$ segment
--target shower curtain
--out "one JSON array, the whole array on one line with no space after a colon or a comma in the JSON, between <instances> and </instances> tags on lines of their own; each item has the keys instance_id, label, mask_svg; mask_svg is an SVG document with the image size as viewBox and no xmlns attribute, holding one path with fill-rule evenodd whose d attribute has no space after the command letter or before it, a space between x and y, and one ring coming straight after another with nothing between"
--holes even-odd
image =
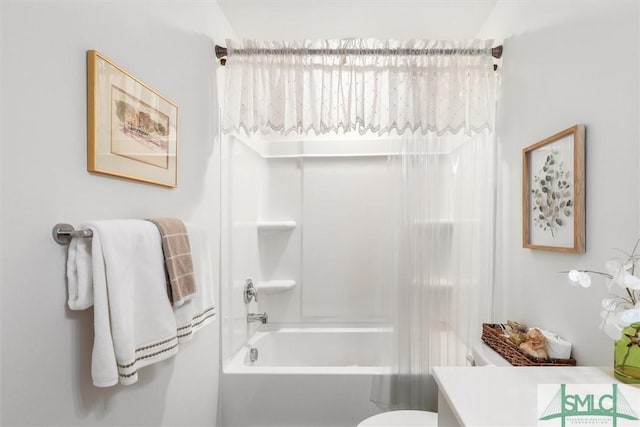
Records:
<instances>
[{"instance_id":1,"label":"shower curtain","mask_svg":"<svg viewBox=\"0 0 640 427\"><path fill-rule=\"evenodd\" d=\"M401 138L401 150L389 154L389 167L393 177L389 208L390 217L386 248L386 311L393 326L393 343L380 360L390 374L381 377L372 387L372 400L388 408L435 409L435 387L429 374L432 366L463 365L471 343L479 336L482 322L490 319L493 269L495 177L495 117L500 72L495 72L490 51L493 41L446 42L426 41L325 40L286 43L247 41L239 46L228 40L227 84L223 120L223 132L316 134L356 132L361 134L377 133L396 141ZM445 55L344 54L340 51L387 51L400 48L409 51L448 51ZM310 50L327 54L307 55ZM484 53L465 54L469 49ZM240 47L244 54L233 55ZM258 53L269 49L268 56Z\"/></svg>"},{"instance_id":2,"label":"shower curtain","mask_svg":"<svg viewBox=\"0 0 640 427\"><path fill-rule=\"evenodd\" d=\"M493 267L495 184L495 138L489 130L470 135L407 135L403 140L400 152L389 157L389 165L392 175L389 231L389 248L387 252L386 295L388 317L393 325L393 334L380 361L389 374L375 378L370 399L385 409L420 409L436 411L437 405L437 389L429 372L433 366L464 366L472 344L480 338L481 323L491 320Z\"/></svg>"}]
</instances>

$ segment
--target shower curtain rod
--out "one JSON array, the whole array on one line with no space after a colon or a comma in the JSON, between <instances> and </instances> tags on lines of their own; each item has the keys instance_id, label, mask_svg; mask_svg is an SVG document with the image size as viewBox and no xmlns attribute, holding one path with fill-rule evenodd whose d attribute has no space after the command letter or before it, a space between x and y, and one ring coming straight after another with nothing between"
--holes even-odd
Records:
<instances>
[{"instance_id":1,"label":"shower curtain rod","mask_svg":"<svg viewBox=\"0 0 640 427\"><path fill-rule=\"evenodd\" d=\"M245 55L259 54L272 55L280 54L297 55L389 55L389 54L410 56L425 55L450 55L452 54L475 55L483 53L488 49L400 49L302 49L284 48L282 49L234 49L232 54ZM225 65L228 52L227 48L219 45L215 45L215 55L220 61L221 65ZM501 58L503 51L503 46L499 45L491 48L491 55L496 59Z\"/></svg>"}]
</instances>

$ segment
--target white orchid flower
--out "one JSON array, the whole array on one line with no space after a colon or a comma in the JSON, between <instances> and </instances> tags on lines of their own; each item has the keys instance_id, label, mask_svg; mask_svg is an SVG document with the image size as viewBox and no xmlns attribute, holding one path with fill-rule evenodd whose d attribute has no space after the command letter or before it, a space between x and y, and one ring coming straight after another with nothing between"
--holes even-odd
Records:
<instances>
[{"instance_id":1,"label":"white orchid flower","mask_svg":"<svg viewBox=\"0 0 640 427\"><path fill-rule=\"evenodd\" d=\"M624 289L626 287L625 282L625 278L628 273L626 269L630 267L626 264L624 266L622 261L618 259L614 259L607 262L607 269L612 277L610 282L617 284L620 288Z\"/></svg>"},{"instance_id":2,"label":"white orchid flower","mask_svg":"<svg viewBox=\"0 0 640 427\"><path fill-rule=\"evenodd\" d=\"M640 322L640 303L637 303L634 307L627 309L623 310L617 314L616 319L617 317L617 323L625 327L631 325L629 324Z\"/></svg>"},{"instance_id":3,"label":"white orchid flower","mask_svg":"<svg viewBox=\"0 0 640 427\"><path fill-rule=\"evenodd\" d=\"M629 272L633 271L634 263L633 259L627 259L625 262L623 267L624 271Z\"/></svg>"},{"instance_id":4,"label":"white orchid flower","mask_svg":"<svg viewBox=\"0 0 640 427\"><path fill-rule=\"evenodd\" d=\"M568 273L568 281L569 279L570 283L577 284L579 280L579 278L580 272L577 270L570 270Z\"/></svg>"},{"instance_id":5,"label":"white orchid flower","mask_svg":"<svg viewBox=\"0 0 640 427\"><path fill-rule=\"evenodd\" d=\"M605 271L583 270L574 269L568 272L568 279L571 284L577 284L588 289L592 283L592 273L606 278L606 284L611 293L609 297L603 299L600 311L601 322L600 326L609 337L618 341L622 336L623 329L634 323L640 323L640 253L640 238L629 255L625 253L625 257L612 258L605 263ZM613 289L614 284L624 292Z\"/></svg>"},{"instance_id":6,"label":"white orchid flower","mask_svg":"<svg viewBox=\"0 0 640 427\"><path fill-rule=\"evenodd\" d=\"M600 311L600 316L602 320L599 327L602 329L610 317L611 316L615 316L615 312L616 312L619 305L618 301L614 298L606 298L602 300L602 306L603 310Z\"/></svg>"},{"instance_id":7,"label":"white orchid flower","mask_svg":"<svg viewBox=\"0 0 640 427\"><path fill-rule=\"evenodd\" d=\"M609 319L605 324L603 328L603 330L611 339L615 340L619 340L622 336L623 327L616 323L613 319Z\"/></svg>"},{"instance_id":8,"label":"white orchid flower","mask_svg":"<svg viewBox=\"0 0 640 427\"><path fill-rule=\"evenodd\" d=\"M637 277L626 272L625 271L624 279L624 283L627 288L634 290L640 290L640 279Z\"/></svg>"},{"instance_id":9,"label":"white orchid flower","mask_svg":"<svg viewBox=\"0 0 640 427\"><path fill-rule=\"evenodd\" d=\"M601 310L603 311L600 311L601 322L599 326L600 329L603 329L605 325L606 324L610 314L610 311L605 310Z\"/></svg>"},{"instance_id":10,"label":"white orchid flower","mask_svg":"<svg viewBox=\"0 0 640 427\"><path fill-rule=\"evenodd\" d=\"M571 284L578 284L583 287L586 288L590 287L592 283L591 277L586 271L578 270L572 270L568 272L568 279Z\"/></svg>"},{"instance_id":11,"label":"white orchid flower","mask_svg":"<svg viewBox=\"0 0 640 427\"><path fill-rule=\"evenodd\" d=\"M634 323L640 322L640 309L636 308L625 310L618 315L618 319L621 326L628 326Z\"/></svg>"},{"instance_id":12,"label":"white orchid flower","mask_svg":"<svg viewBox=\"0 0 640 427\"><path fill-rule=\"evenodd\" d=\"M617 304L617 299L615 298L604 298L602 301L602 308L606 310L605 312L607 313L614 310Z\"/></svg>"},{"instance_id":13,"label":"white orchid flower","mask_svg":"<svg viewBox=\"0 0 640 427\"><path fill-rule=\"evenodd\" d=\"M622 267L620 261L617 259L610 259L605 264L605 268L607 272L611 277L606 283L608 288L611 289L612 285L615 283L619 285L618 280L619 275L622 271Z\"/></svg>"},{"instance_id":14,"label":"white orchid flower","mask_svg":"<svg viewBox=\"0 0 640 427\"><path fill-rule=\"evenodd\" d=\"M578 282L581 286L585 288L589 288L591 286L592 282L591 277L588 273L584 272L579 272L578 281Z\"/></svg>"}]
</instances>

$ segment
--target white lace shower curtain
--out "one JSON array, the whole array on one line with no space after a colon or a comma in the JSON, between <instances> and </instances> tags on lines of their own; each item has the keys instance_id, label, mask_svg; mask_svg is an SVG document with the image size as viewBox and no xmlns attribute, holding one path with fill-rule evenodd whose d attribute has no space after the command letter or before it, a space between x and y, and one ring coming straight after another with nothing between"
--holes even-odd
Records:
<instances>
[{"instance_id":1,"label":"white lace shower curtain","mask_svg":"<svg viewBox=\"0 0 640 427\"><path fill-rule=\"evenodd\" d=\"M393 343L386 346L388 353L379 355L390 373L372 387L372 400L387 408L435 409L436 389L429 374L432 366L463 364L471 343L479 337L482 322L490 320L494 234L495 166L495 117L500 72L494 72L490 51L493 41L448 42L418 41L405 42L364 40L330 41L271 43L249 41L239 46L228 40L227 84L223 120L224 132L321 134L355 131L361 133L402 136L402 151L389 156L389 166L393 177L387 252L386 309L394 328ZM335 54L336 49L397 49L449 49L448 55L357 55ZM328 50L326 55L305 55L307 49ZM475 55L459 54L468 49L483 51ZM257 55L257 49L271 49L270 55ZM234 55L236 48L253 54ZM296 54L285 53L286 49L298 49Z\"/></svg>"}]
</instances>

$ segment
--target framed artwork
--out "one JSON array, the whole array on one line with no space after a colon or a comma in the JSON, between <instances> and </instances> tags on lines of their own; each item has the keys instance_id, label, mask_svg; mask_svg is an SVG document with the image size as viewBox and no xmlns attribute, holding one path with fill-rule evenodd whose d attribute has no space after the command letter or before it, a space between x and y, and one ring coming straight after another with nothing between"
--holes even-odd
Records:
<instances>
[{"instance_id":1,"label":"framed artwork","mask_svg":"<svg viewBox=\"0 0 640 427\"><path fill-rule=\"evenodd\" d=\"M576 125L523 149L523 190L522 194L523 216L523 247L528 248L564 252L585 253L585 125Z\"/></svg>"},{"instance_id":2,"label":"framed artwork","mask_svg":"<svg viewBox=\"0 0 640 427\"><path fill-rule=\"evenodd\" d=\"M87 136L87 167L88 171L174 188L177 186L177 106L154 90L96 51L90 49L87 53L87 83L88 99Z\"/></svg>"}]
</instances>

